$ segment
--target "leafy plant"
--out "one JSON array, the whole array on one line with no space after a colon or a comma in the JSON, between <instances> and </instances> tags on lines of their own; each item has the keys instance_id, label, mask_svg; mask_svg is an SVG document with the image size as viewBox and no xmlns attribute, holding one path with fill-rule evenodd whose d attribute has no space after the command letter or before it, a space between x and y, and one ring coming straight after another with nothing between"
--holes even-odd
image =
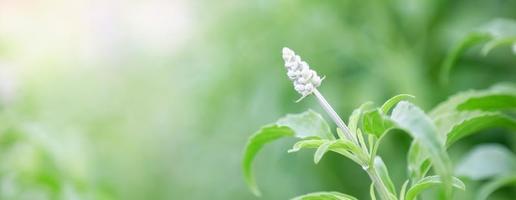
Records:
<instances>
[{"instance_id":1,"label":"leafy plant","mask_svg":"<svg viewBox=\"0 0 516 200\"><path fill-rule=\"evenodd\" d=\"M397 95L388 100L381 106L375 107L370 103L365 103L353 111L346 125L317 89L322 80L301 58L288 48L283 48L283 57L289 78L293 81L295 89L302 95L301 99L313 94L320 104L337 126L336 137L322 116L311 110L297 114L292 114L280 119L275 123L264 127L250 137L245 149L243 164L244 177L252 192L256 195L260 195L252 169L253 160L259 151L268 143L283 137L295 137L299 139L288 152L292 153L304 149L316 149L314 155L314 163L318 164L327 152L335 152L357 163L367 173L371 180L371 198L376 200L376 195L383 200L405 199L409 200L416 199L422 192L431 187L437 186L442 189L443 198L452 198L452 188L465 190L466 186L459 178L453 176L453 167L446 150L451 145L458 140L486 128L497 127L516 128L516 120L513 116L505 114L504 110L516 108L516 88L509 85L498 85L486 90L465 92L454 96L439 105L428 114L410 101L415 97L405 94ZM402 131L412 137L413 141L408 153L407 166L409 173L408 179L399 191L391 179L386 165L378 154L378 150L383 138L394 129ZM336 192L316 192L294 198L297 199L357 199L349 195ZM434 173L429 173L432 168ZM484 193L491 191L486 189Z\"/></svg>"}]
</instances>

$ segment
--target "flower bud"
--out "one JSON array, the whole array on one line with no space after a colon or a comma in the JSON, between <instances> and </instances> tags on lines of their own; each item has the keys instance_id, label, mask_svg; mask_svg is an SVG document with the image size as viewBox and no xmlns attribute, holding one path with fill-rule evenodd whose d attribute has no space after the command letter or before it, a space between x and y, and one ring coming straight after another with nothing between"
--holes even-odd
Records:
<instances>
[{"instance_id":1,"label":"flower bud","mask_svg":"<svg viewBox=\"0 0 516 200\"><path fill-rule=\"evenodd\" d=\"M320 85L322 80L317 74L314 70L311 70L308 64L302 60L300 56L295 54L295 52L290 49L285 47L282 51L283 55L282 56L285 63L285 67L287 70L287 74L290 80L292 80L294 85L294 89L300 94L304 96L311 94L314 90L316 88Z\"/></svg>"}]
</instances>

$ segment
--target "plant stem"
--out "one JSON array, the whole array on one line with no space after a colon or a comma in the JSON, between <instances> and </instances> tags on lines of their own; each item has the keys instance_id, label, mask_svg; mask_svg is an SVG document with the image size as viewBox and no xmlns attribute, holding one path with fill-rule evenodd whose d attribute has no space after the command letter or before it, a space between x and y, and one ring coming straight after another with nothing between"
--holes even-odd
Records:
<instances>
[{"instance_id":1,"label":"plant stem","mask_svg":"<svg viewBox=\"0 0 516 200\"><path fill-rule=\"evenodd\" d=\"M351 141L357 142L355 138L351 133L349 129L343 121L331 106L317 89L314 89L313 94L315 95L321 106L328 114L330 117L344 133L346 138Z\"/></svg>"},{"instance_id":2,"label":"plant stem","mask_svg":"<svg viewBox=\"0 0 516 200\"><path fill-rule=\"evenodd\" d=\"M385 200L391 200L390 196L390 192L386 189L388 188L386 187L377 173L375 168L373 167L375 166L370 165L366 170L366 171L368 174L374 185L374 186L380 197L380 199Z\"/></svg>"},{"instance_id":3,"label":"plant stem","mask_svg":"<svg viewBox=\"0 0 516 200\"><path fill-rule=\"evenodd\" d=\"M344 122L317 89L314 89L313 94L315 95L321 106L327 113L330 117L344 133L344 137L349 140L358 144L358 142ZM386 187L377 173L374 165L369 162L365 162L368 163L364 168L368 174L374 185L379 195L381 200L391 200L390 193Z\"/></svg>"}]
</instances>

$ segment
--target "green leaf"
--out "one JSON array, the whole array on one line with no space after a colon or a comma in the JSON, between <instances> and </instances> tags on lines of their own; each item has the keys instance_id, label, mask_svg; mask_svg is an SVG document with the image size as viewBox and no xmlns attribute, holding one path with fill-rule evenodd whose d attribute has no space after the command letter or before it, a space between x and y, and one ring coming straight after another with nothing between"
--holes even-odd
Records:
<instances>
[{"instance_id":1,"label":"green leaf","mask_svg":"<svg viewBox=\"0 0 516 200\"><path fill-rule=\"evenodd\" d=\"M447 84L449 81L449 76L450 72L454 65L457 61L460 55L461 55L468 49L476 45L485 41L489 40L491 37L489 34L485 33L471 33L468 35L463 39L457 43L447 55L442 65L441 64L440 76L439 76L441 85L442 84Z\"/></svg>"},{"instance_id":2,"label":"green leaf","mask_svg":"<svg viewBox=\"0 0 516 200\"><path fill-rule=\"evenodd\" d=\"M393 125L392 121L381 112L380 109L375 109L364 113L363 118L363 129L365 133L371 134L379 138L391 128L393 127Z\"/></svg>"},{"instance_id":3,"label":"green leaf","mask_svg":"<svg viewBox=\"0 0 516 200\"><path fill-rule=\"evenodd\" d=\"M289 151L288 149L288 153L291 153L296 152L303 148L317 148L327 140L315 139L306 139L308 140L303 140L299 141L293 145L293 146Z\"/></svg>"},{"instance_id":4,"label":"green leaf","mask_svg":"<svg viewBox=\"0 0 516 200\"><path fill-rule=\"evenodd\" d=\"M291 128L295 132L295 136L299 138L314 137L312 136L319 137L325 139L335 139L335 138L330 129L327 123L321 115L311 110L298 114L289 114L285 117L280 119L275 123L279 126L286 126Z\"/></svg>"},{"instance_id":5,"label":"green leaf","mask_svg":"<svg viewBox=\"0 0 516 200\"><path fill-rule=\"evenodd\" d=\"M398 103L403 100L410 100L415 98L415 96L407 94L400 94L393 97L388 100L381 106L380 110L381 110L383 114L387 114L391 109L394 106Z\"/></svg>"},{"instance_id":6,"label":"green leaf","mask_svg":"<svg viewBox=\"0 0 516 200\"><path fill-rule=\"evenodd\" d=\"M352 142L345 140L335 140L331 141L327 140L317 140L305 140L297 142L294 146L289 152L293 152L297 151L302 148L318 148L314 156L314 162L317 163L323 156L326 152L331 151L338 153L347 157L360 165L367 164L360 161L367 160L367 155L365 155L357 145Z\"/></svg>"},{"instance_id":7,"label":"green leaf","mask_svg":"<svg viewBox=\"0 0 516 200\"><path fill-rule=\"evenodd\" d=\"M511 117L498 112L483 112L486 111L500 111L516 108L516 86L507 84L505 85L497 85L485 90L474 90L460 93L451 97L446 101L440 104L430 112L430 116L433 118L435 123L438 128L440 134L446 136L448 146L460 139L464 137L484 129L495 127L502 127L512 129L516 129L516 124L515 119Z\"/></svg>"},{"instance_id":8,"label":"green leaf","mask_svg":"<svg viewBox=\"0 0 516 200\"><path fill-rule=\"evenodd\" d=\"M511 45L515 43L516 41L516 37L504 37L506 38L501 38L492 40L484 45L481 51L484 56L485 56L493 49L500 46L507 45Z\"/></svg>"},{"instance_id":9,"label":"green leaf","mask_svg":"<svg viewBox=\"0 0 516 200\"><path fill-rule=\"evenodd\" d=\"M355 109L350 116L348 122L349 129L354 133L356 133L360 120L361 117L365 109L371 106L372 104L372 102L367 102L363 104L359 107L360 108Z\"/></svg>"},{"instance_id":10,"label":"green leaf","mask_svg":"<svg viewBox=\"0 0 516 200\"><path fill-rule=\"evenodd\" d=\"M322 158L329 149L330 145L334 142L330 141L326 141L318 147L314 155L314 163L317 164Z\"/></svg>"},{"instance_id":11,"label":"green leaf","mask_svg":"<svg viewBox=\"0 0 516 200\"><path fill-rule=\"evenodd\" d=\"M416 142L421 146L421 150L425 151L429 156L432 162L432 165L437 173L443 177L446 186L448 186L451 175L451 164L448 156L445 150L444 142L444 138L440 137L435 126L427 115L418 107L406 101L401 101L392 111L391 119L396 123L398 127L406 132L413 137Z\"/></svg>"},{"instance_id":12,"label":"green leaf","mask_svg":"<svg viewBox=\"0 0 516 200\"><path fill-rule=\"evenodd\" d=\"M376 156L374 160L374 164L376 172L380 177L381 181L387 186L387 189L392 193L390 194L396 195L396 190L394 185L390 177L386 166L381 158L382 157Z\"/></svg>"},{"instance_id":13,"label":"green leaf","mask_svg":"<svg viewBox=\"0 0 516 200\"><path fill-rule=\"evenodd\" d=\"M414 96L406 94L400 94L393 97L388 100L378 109L373 109L363 113L363 122L362 126L365 132L373 135L379 138L384 134L391 128L393 127L393 124L386 114L389 112L394 105L403 100L413 99Z\"/></svg>"},{"instance_id":14,"label":"green leaf","mask_svg":"<svg viewBox=\"0 0 516 200\"><path fill-rule=\"evenodd\" d=\"M429 114L434 119L440 115L447 114L451 112L460 111L468 111L475 110L494 111L508 109L512 109L516 108L516 86L509 84L499 84L484 90L472 90L464 92L459 93L451 97L447 100L441 103L432 110Z\"/></svg>"},{"instance_id":15,"label":"green leaf","mask_svg":"<svg viewBox=\"0 0 516 200\"><path fill-rule=\"evenodd\" d=\"M313 192L315 193L311 193L296 197L291 200L356 200L358 199L354 197L349 195L337 192Z\"/></svg>"},{"instance_id":16,"label":"green leaf","mask_svg":"<svg viewBox=\"0 0 516 200\"><path fill-rule=\"evenodd\" d=\"M252 163L255 157L265 144L278 139L282 137L294 136L294 132L290 128L286 127L282 127L275 125L265 127L259 130L257 133L250 137L246 146L244 155L243 164L242 162L244 177L246 182L251 191L257 196L260 196L260 192L256 183L255 178L252 172Z\"/></svg>"},{"instance_id":17,"label":"green leaf","mask_svg":"<svg viewBox=\"0 0 516 200\"><path fill-rule=\"evenodd\" d=\"M369 190L370 194L371 200L376 200L375 190L374 185L374 183L371 183L370 188L370 192Z\"/></svg>"},{"instance_id":18,"label":"green leaf","mask_svg":"<svg viewBox=\"0 0 516 200\"><path fill-rule=\"evenodd\" d=\"M480 145L476 147L471 151L460 161L455 170L455 175L463 177L467 177L474 180L481 180L498 176L506 175L512 173L516 172L516 159L514 154L509 150L503 146L498 144L488 144L484 145Z\"/></svg>"},{"instance_id":19,"label":"green leaf","mask_svg":"<svg viewBox=\"0 0 516 200\"><path fill-rule=\"evenodd\" d=\"M439 176L429 176L422 179L413 185L407 192L406 197L405 195L405 200L412 200L416 198L421 192L430 187L441 184L443 183L441 177ZM465 184L459 179L455 177L452 177L452 186L461 189L461 190L465 190Z\"/></svg>"},{"instance_id":20,"label":"green leaf","mask_svg":"<svg viewBox=\"0 0 516 200\"><path fill-rule=\"evenodd\" d=\"M492 193L501 188L505 186L512 185L516 185L516 174L513 174L513 175L497 177L497 178L485 184L481 187L477 196L476 200L486 200Z\"/></svg>"},{"instance_id":21,"label":"green leaf","mask_svg":"<svg viewBox=\"0 0 516 200\"><path fill-rule=\"evenodd\" d=\"M427 157L424 153L419 144L414 140L412 142L408 152L407 159L408 169L410 178L413 182L417 181L425 175L421 168L425 159L427 159Z\"/></svg>"},{"instance_id":22,"label":"green leaf","mask_svg":"<svg viewBox=\"0 0 516 200\"><path fill-rule=\"evenodd\" d=\"M478 132L485 129L497 127L502 127L514 130L516 130L516 119L510 117L501 113L495 112L473 111L468 112L452 112L448 114L444 114L437 117L434 121L438 129L439 133L446 135L447 139L446 143L448 147L449 146L460 139L467 136Z\"/></svg>"},{"instance_id":23,"label":"green leaf","mask_svg":"<svg viewBox=\"0 0 516 200\"><path fill-rule=\"evenodd\" d=\"M483 42L488 41L483 47L482 52L485 55L494 48L503 45L508 45L516 43L516 21L509 19L504 19L500 18L493 20L469 34L462 40L452 48L452 49L448 54L442 65L440 75L440 82L444 84L448 83L449 74L458 57L462 54L468 49L478 44Z\"/></svg>"},{"instance_id":24,"label":"green leaf","mask_svg":"<svg viewBox=\"0 0 516 200\"><path fill-rule=\"evenodd\" d=\"M260 194L259 190L256 184L255 178L252 172L252 164L254 159L257 154L263 147L266 144L283 137L294 137L310 139L316 138L331 139L335 139L331 132L328 125L320 115L311 110L298 114L290 114L278 120L276 124L264 127L249 138L244 151L244 156L242 164L244 178L248 186L255 195L259 196Z\"/></svg>"},{"instance_id":25,"label":"green leaf","mask_svg":"<svg viewBox=\"0 0 516 200\"><path fill-rule=\"evenodd\" d=\"M482 54L487 55L493 48L503 45L508 45L513 44L516 40L516 21L511 19L507 19L499 18L500 19L495 19L488 23L478 31L488 33L491 37L491 41L485 44L482 50Z\"/></svg>"},{"instance_id":26,"label":"green leaf","mask_svg":"<svg viewBox=\"0 0 516 200\"><path fill-rule=\"evenodd\" d=\"M406 190L409 183L409 180L406 180L402 186L401 191L400 189L400 193L399 197L400 196L399 200L405 200Z\"/></svg>"}]
</instances>

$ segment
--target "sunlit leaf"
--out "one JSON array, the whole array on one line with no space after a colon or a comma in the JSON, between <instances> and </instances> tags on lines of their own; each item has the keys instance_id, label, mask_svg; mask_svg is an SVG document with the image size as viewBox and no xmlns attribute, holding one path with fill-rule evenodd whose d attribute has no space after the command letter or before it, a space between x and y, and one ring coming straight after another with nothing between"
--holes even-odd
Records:
<instances>
[{"instance_id":1,"label":"sunlit leaf","mask_svg":"<svg viewBox=\"0 0 516 200\"><path fill-rule=\"evenodd\" d=\"M315 193L311 193L296 197L291 200L356 200L358 199L354 197L349 195L337 192L313 192Z\"/></svg>"},{"instance_id":2,"label":"sunlit leaf","mask_svg":"<svg viewBox=\"0 0 516 200\"><path fill-rule=\"evenodd\" d=\"M451 176L451 164L448 156L445 150L444 139L437 134L437 129L427 115L418 107L406 101L401 101L392 111L391 119L395 122L398 127L406 132L414 138L414 139L429 156L432 162L432 164L437 174L441 175L446 186Z\"/></svg>"},{"instance_id":3,"label":"sunlit leaf","mask_svg":"<svg viewBox=\"0 0 516 200\"><path fill-rule=\"evenodd\" d=\"M389 175L389 174L388 170L380 156L376 156L374 160L374 165L377 173L380 177L381 181L387 186L387 188L391 194L396 195L396 189Z\"/></svg>"},{"instance_id":4,"label":"sunlit leaf","mask_svg":"<svg viewBox=\"0 0 516 200\"><path fill-rule=\"evenodd\" d=\"M275 125L274 125L263 128L251 137L247 143L244 155L243 164L242 162L244 177L246 182L248 186L255 195L259 196L260 192L256 183L255 178L252 172L252 163L256 155L262 148L266 144L270 142L278 139L282 137L294 136L294 132L290 128L286 127L282 127Z\"/></svg>"},{"instance_id":5,"label":"sunlit leaf","mask_svg":"<svg viewBox=\"0 0 516 200\"><path fill-rule=\"evenodd\" d=\"M476 147L471 151L460 161L455 170L455 174L458 176L470 178L474 180L481 180L497 176L505 175L516 172L516 158L514 154L509 150L502 145L494 144L487 144L485 145L481 145Z\"/></svg>"},{"instance_id":6,"label":"sunlit leaf","mask_svg":"<svg viewBox=\"0 0 516 200\"><path fill-rule=\"evenodd\" d=\"M283 118L279 119L277 123L273 125L267 126L261 129L248 139L244 152L244 156L242 164L243 170L244 178L248 186L255 195L260 195L260 192L257 186L252 170L252 163L257 154L263 147L266 144L283 137L316 138L334 139L328 125L320 115L310 110L299 114L290 114Z\"/></svg>"},{"instance_id":7,"label":"sunlit leaf","mask_svg":"<svg viewBox=\"0 0 516 200\"><path fill-rule=\"evenodd\" d=\"M300 138L313 137L319 137L325 139L335 139L334 135L332 134L327 122L323 119L321 115L311 110L298 114L290 114L278 120L276 123L279 126L286 126L291 128L294 132L296 137Z\"/></svg>"},{"instance_id":8,"label":"sunlit leaf","mask_svg":"<svg viewBox=\"0 0 516 200\"><path fill-rule=\"evenodd\" d=\"M435 186L443 183L443 182L440 176L427 176L429 177L425 177L416 183L411 186L408 190L405 197L405 200L412 200L416 198L421 192L433 186ZM452 177L452 186L459 189L464 190L465 190L465 184L459 179L455 177Z\"/></svg>"}]
</instances>

